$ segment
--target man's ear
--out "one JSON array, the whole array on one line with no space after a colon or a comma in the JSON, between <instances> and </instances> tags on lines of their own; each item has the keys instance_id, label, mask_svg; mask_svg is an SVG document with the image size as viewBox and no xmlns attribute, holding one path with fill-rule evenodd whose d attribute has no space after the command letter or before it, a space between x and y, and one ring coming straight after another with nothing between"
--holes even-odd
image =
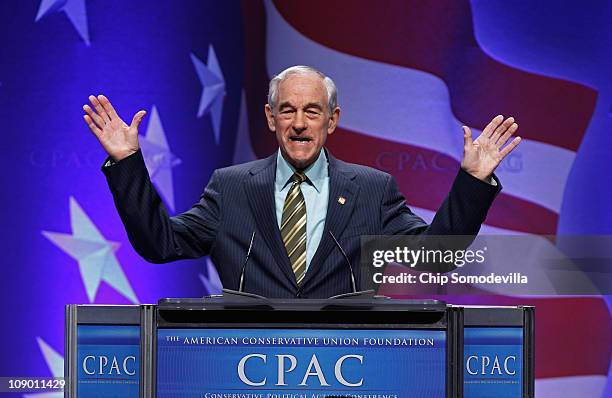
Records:
<instances>
[{"instance_id":1,"label":"man's ear","mask_svg":"<svg viewBox=\"0 0 612 398\"><path fill-rule=\"evenodd\" d=\"M265 113L268 125L268 127L271 132L275 132L276 128L275 125L274 116L271 108L267 103L265 106Z\"/></svg>"},{"instance_id":2,"label":"man's ear","mask_svg":"<svg viewBox=\"0 0 612 398\"><path fill-rule=\"evenodd\" d=\"M338 107L336 107L330 117L328 121L328 135L333 134L334 130L336 129L340 114L341 109Z\"/></svg>"}]
</instances>

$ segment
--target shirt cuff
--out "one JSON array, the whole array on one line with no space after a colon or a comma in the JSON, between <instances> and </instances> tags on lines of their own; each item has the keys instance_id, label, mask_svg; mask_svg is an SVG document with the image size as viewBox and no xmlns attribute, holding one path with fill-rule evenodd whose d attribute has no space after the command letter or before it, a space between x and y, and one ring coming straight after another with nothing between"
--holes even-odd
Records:
<instances>
[{"instance_id":1,"label":"shirt cuff","mask_svg":"<svg viewBox=\"0 0 612 398\"><path fill-rule=\"evenodd\" d=\"M109 156L107 157L102 166L103 170L110 167L114 166L128 159L130 159L136 157L141 156L140 154L141 150L139 148L137 151L118 161L116 161Z\"/></svg>"}]
</instances>

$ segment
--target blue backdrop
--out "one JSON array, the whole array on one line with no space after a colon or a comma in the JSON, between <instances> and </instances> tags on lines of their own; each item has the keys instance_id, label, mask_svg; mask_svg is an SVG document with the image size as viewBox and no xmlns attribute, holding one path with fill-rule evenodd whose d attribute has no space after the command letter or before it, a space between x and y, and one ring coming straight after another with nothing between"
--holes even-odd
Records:
<instances>
[{"instance_id":1,"label":"blue backdrop","mask_svg":"<svg viewBox=\"0 0 612 398\"><path fill-rule=\"evenodd\" d=\"M185 209L197 201L214 168L231 164L239 109L243 66L240 4L236 2L211 3L199 1L161 2L140 1L136 2L76 1L14 1L0 2L0 117L3 127L2 220L2 247L4 270L0 298L10 310L10 319L5 319L1 333L1 375L49 375L49 367L39 348L48 345L61 354L63 350L63 306L68 303L151 303L161 297L205 295L206 289L198 275L207 273L204 260L171 265L153 266L141 260L130 247L100 169L106 154L82 121L82 108L90 94L107 94L127 123L140 108L149 111L139 133L152 136L147 157L156 170L159 191L173 197L175 209ZM203 88L198 71L205 70L215 56L221 60L225 93L219 92L223 107L218 143L213 126L214 103L198 116Z\"/></svg>"},{"instance_id":2,"label":"blue backdrop","mask_svg":"<svg viewBox=\"0 0 612 398\"><path fill-rule=\"evenodd\" d=\"M214 168L267 155L274 149L273 136L265 132L262 115L267 79L282 68L297 63L311 64L330 74L338 84L343 111L339 130L329 142L333 153L342 159L378 167L394 174L416 212L429 220L448 189L450 174L426 168L431 157L447 156L451 165L461 144L461 123L478 129L496 113L515 114L525 138L513 160L499 170L505 188L484 227L492 233L612 234L610 169L612 141L612 28L612 4L603 0L586 2L474 0L372 3L365 1L328 3L323 1L192 1L11 0L0 2L0 122L2 126L2 239L3 269L0 296L6 311L0 338L0 376L58 376L62 374L64 304L73 303L151 303L162 297L195 297L219 290L220 284L207 258L160 266L146 263L131 248L100 169L105 154L82 120L82 107L90 94L106 94L127 123L140 108L148 112L139 132L150 175L171 213L181 212L197 201ZM532 298L492 297L462 299L477 304L535 304L538 309L536 387L540 397L568 394L576 397L611 396L609 372L612 327L605 297L577 298ZM573 323L568 326L566 313L573 313ZM428 190L413 190L427 182Z\"/></svg>"}]
</instances>

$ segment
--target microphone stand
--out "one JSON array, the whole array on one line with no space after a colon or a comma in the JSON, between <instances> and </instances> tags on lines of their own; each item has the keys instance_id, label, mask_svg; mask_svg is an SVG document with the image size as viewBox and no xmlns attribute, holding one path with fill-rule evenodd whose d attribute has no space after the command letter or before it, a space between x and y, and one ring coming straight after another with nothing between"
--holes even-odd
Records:
<instances>
[{"instance_id":1,"label":"microphone stand","mask_svg":"<svg viewBox=\"0 0 612 398\"><path fill-rule=\"evenodd\" d=\"M381 298L385 296L376 296L373 289L358 291L356 287L356 283L354 271L350 260L331 230L328 231L331 237L343 256L348 266L350 272L352 292L336 295L329 297L329 299L362 299Z\"/></svg>"},{"instance_id":2,"label":"microphone stand","mask_svg":"<svg viewBox=\"0 0 612 398\"><path fill-rule=\"evenodd\" d=\"M389 297L375 295L375 291L373 289L357 291L356 282L354 271L350 259L330 229L328 232L344 258L350 272L350 277L352 292L340 294L329 297L329 299L362 299L383 298L387 298ZM238 290L222 288L223 298L229 301L244 301L244 299L257 300L268 300L267 298L253 293L244 292L244 284L246 269L252 250L255 235L255 231L253 231L248 249L241 271Z\"/></svg>"},{"instance_id":3,"label":"microphone stand","mask_svg":"<svg viewBox=\"0 0 612 398\"><path fill-rule=\"evenodd\" d=\"M247 298L249 299L266 300L268 299L264 297L253 293L244 292L244 283L246 267L251 254L252 249L255 235L255 231L253 231L248 249L247 254L242 267L240 275L239 286L238 291L224 288L222 289L223 297L229 301L234 300L239 301Z\"/></svg>"}]
</instances>

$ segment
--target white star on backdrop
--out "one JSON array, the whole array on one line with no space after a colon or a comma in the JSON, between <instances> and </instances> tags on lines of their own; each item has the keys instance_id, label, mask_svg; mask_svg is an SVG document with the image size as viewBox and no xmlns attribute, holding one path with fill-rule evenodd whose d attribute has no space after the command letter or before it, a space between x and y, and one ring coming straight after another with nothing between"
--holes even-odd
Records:
<instances>
[{"instance_id":1,"label":"white star on backdrop","mask_svg":"<svg viewBox=\"0 0 612 398\"><path fill-rule=\"evenodd\" d=\"M220 131L224 97L226 93L224 76L220 68L219 63L212 45L210 45L207 59L208 65L204 64L201 60L192 53L190 55L198 76L203 88L197 116L200 117L210 112L215 140L218 145L220 138Z\"/></svg>"},{"instance_id":2,"label":"white star on backdrop","mask_svg":"<svg viewBox=\"0 0 612 398\"><path fill-rule=\"evenodd\" d=\"M206 259L206 268L208 277L202 274L199 274L200 279L205 287L208 295L221 294L222 290L222 284L218 274L214 265L208 256Z\"/></svg>"},{"instance_id":3,"label":"white star on backdrop","mask_svg":"<svg viewBox=\"0 0 612 398\"><path fill-rule=\"evenodd\" d=\"M52 376L58 378L64 377L64 358L41 338L37 336L37 343ZM63 392L47 392L41 393L24 394L24 397L29 398L63 398L64 394Z\"/></svg>"},{"instance_id":4,"label":"white star on backdrop","mask_svg":"<svg viewBox=\"0 0 612 398\"><path fill-rule=\"evenodd\" d=\"M35 20L36 23L42 18L53 13L64 12L87 46L91 45L90 44L88 28L87 14L84 0L42 0L39 7Z\"/></svg>"},{"instance_id":5,"label":"white star on backdrop","mask_svg":"<svg viewBox=\"0 0 612 398\"><path fill-rule=\"evenodd\" d=\"M116 242L107 241L92 222L73 197L70 197L70 214L72 234L42 231L43 235L70 256L78 261L80 273L90 302L94 301L100 282L104 281L133 303L138 305L138 301L114 253L119 248L120 244Z\"/></svg>"},{"instance_id":6,"label":"white star on backdrop","mask_svg":"<svg viewBox=\"0 0 612 398\"><path fill-rule=\"evenodd\" d=\"M182 161L170 151L165 134L157 109L154 104L149 119L145 136L141 136L139 140L146 166L152 182L156 185L161 195L172 212L174 212L175 203L172 168L182 163Z\"/></svg>"}]
</instances>

